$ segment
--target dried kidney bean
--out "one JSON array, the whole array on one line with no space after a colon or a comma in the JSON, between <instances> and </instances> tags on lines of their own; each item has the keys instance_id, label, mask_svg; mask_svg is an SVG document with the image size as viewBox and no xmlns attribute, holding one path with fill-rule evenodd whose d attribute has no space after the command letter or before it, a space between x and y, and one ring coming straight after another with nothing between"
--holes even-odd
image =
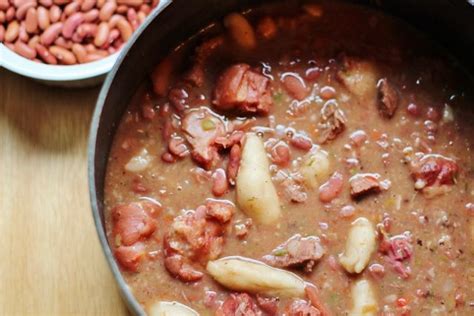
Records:
<instances>
[{"instance_id":1,"label":"dried kidney bean","mask_svg":"<svg viewBox=\"0 0 474 316\"><path fill-rule=\"evenodd\" d=\"M4 43L6 47L20 55L31 60L51 64L66 64L85 63L101 59L119 50L132 34L145 19L152 9L158 5L159 1L128 0L0 0L0 42Z\"/></svg>"}]
</instances>

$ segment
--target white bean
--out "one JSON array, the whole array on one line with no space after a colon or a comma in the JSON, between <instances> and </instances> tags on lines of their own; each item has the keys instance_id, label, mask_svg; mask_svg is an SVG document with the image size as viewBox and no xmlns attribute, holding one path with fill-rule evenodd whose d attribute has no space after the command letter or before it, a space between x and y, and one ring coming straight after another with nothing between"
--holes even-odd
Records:
<instances>
[{"instance_id":1,"label":"white bean","mask_svg":"<svg viewBox=\"0 0 474 316\"><path fill-rule=\"evenodd\" d=\"M236 187L237 201L240 208L248 215L252 217L259 222L265 224L270 224L276 221L280 216L281 212L279 200L278 196L270 175L269 168L269 163L262 139L253 133L247 133L242 155L241 162L236 181Z\"/></svg>"},{"instance_id":2,"label":"white bean","mask_svg":"<svg viewBox=\"0 0 474 316\"><path fill-rule=\"evenodd\" d=\"M258 261L241 257L226 257L215 261L209 261L207 265L207 270L212 277L223 286L235 291L242 291L270 296L289 297L304 297L306 284L300 277L290 272L272 267Z\"/></svg>"},{"instance_id":3,"label":"white bean","mask_svg":"<svg viewBox=\"0 0 474 316\"><path fill-rule=\"evenodd\" d=\"M359 273L363 271L369 262L371 256L375 249L376 243L376 235L372 223L367 219L361 216L352 223L346 242L344 253L340 255L339 261L344 268L350 273Z\"/></svg>"}]
</instances>

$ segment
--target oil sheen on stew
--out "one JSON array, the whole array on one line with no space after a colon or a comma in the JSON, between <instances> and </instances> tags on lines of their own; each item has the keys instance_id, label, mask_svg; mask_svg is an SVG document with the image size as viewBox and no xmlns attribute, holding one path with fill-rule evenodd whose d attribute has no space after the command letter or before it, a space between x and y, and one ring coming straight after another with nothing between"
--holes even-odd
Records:
<instances>
[{"instance_id":1,"label":"oil sheen on stew","mask_svg":"<svg viewBox=\"0 0 474 316\"><path fill-rule=\"evenodd\" d=\"M474 130L472 83L458 65L437 46L400 21L365 8L343 4L326 3L320 4L266 6L242 13L232 13L168 55L150 73L150 78L135 95L118 129L108 161L105 194L107 236L124 277L136 297L150 315L472 315L474 311L474 223L473 150Z\"/></svg>"}]
</instances>

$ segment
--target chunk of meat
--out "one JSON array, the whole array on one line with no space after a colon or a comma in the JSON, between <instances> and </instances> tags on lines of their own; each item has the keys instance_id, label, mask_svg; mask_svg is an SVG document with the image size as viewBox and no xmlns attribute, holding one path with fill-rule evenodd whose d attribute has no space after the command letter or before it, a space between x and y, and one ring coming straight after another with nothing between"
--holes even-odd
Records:
<instances>
[{"instance_id":1,"label":"chunk of meat","mask_svg":"<svg viewBox=\"0 0 474 316\"><path fill-rule=\"evenodd\" d=\"M278 165L283 167L288 165L290 161L290 151L288 146L285 142L281 141L279 141L272 147L270 153L272 162Z\"/></svg>"},{"instance_id":2,"label":"chunk of meat","mask_svg":"<svg viewBox=\"0 0 474 316\"><path fill-rule=\"evenodd\" d=\"M321 314L319 310L315 307L311 305L311 303L305 300L297 299L295 299L288 308L287 314L285 315L292 316L320 316Z\"/></svg>"},{"instance_id":3,"label":"chunk of meat","mask_svg":"<svg viewBox=\"0 0 474 316\"><path fill-rule=\"evenodd\" d=\"M455 184L455 178L459 170L457 163L452 159L436 154L427 154L413 160L411 164L411 173L413 178L416 182L414 187L418 190L426 190L427 187L434 186L451 185Z\"/></svg>"},{"instance_id":4,"label":"chunk of meat","mask_svg":"<svg viewBox=\"0 0 474 316\"><path fill-rule=\"evenodd\" d=\"M205 41L200 45L196 49L193 65L189 71L185 74L183 79L187 82L197 87L202 87L204 83L205 79L205 72L204 68L205 64L208 59L224 42L224 38L221 36L216 36Z\"/></svg>"},{"instance_id":5,"label":"chunk of meat","mask_svg":"<svg viewBox=\"0 0 474 316\"><path fill-rule=\"evenodd\" d=\"M228 180L231 185L235 185L238 172L240 165L240 164L242 153L241 145L237 144L236 144L234 145L233 145L230 152L228 165L227 168L227 174Z\"/></svg>"},{"instance_id":6,"label":"chunk of meat","mask_svg":"<svg viewBox=\"0 0 474 316\"><path fill-rule=\"evenodd\" d=\"M165 266L172 275L185 282L196 281L202 277L202 273L191 266L191 262L204 264L209 260L216 259L222 251L224 243L224 238L225 228L224 223L228 223L235 211L235 207L231 202L224 200L207 199L206 205L201 205L194 211L189 211L182 215L176 217L173 222L169 231L164 237L163 244L165 259Z\"/></svg>"},{"instance_id":7,"label":"chunk of meat","mask_svg":"<svg viewBox=\"0 0 474 316\"><path fill-rule=\"evenodd\" d=\"M378 174L364 173L362 174L357 174L353 176L349 179L350 187L350 193L353 198L357 198L369 193L377 193L381 191L381 185L379 181L380 175Z\"/></svg>"},{"instance_id":8,"label":"chunk of meat","mask_svg":"<svg viewBox=\"0 0 474 316\"><path fill-rule=\"evenodd\" d=\"M187 282L194 282L199 280L203 277L203 273L199 271L194 269L188 262L187 264L185 257L179 254L175 254L165 258L164 263L165 267L170 273L172 275L182 281Z\"/></svg>"},{"instance_id":9,"label":"chunk of meat","mask_svg":"<svg viewBox=\"0 0 474 316\"><path fill-rule=\"evenodd\" d=\"M215 313L216 316L256 316L261 314L253 298L249 295L245 293L233 293L227 298Z\"/></svg>"},{"instance_id":10,"label":"chunk of meat","mask_svg":"<svg viewBox=\"0 0 474 316\"><path fill-rule=\"evenodd\" d=\"M372 104L375 102L377 91L377 72L375 67L371 62L352 57L344 56L342 58L342 69L337 74L338 80L353 94L366 103Z\"/></svg>"},{"instance_id":11,"label":"chunk of meat","mask_svg":"<svg viewBox=\"0 0 474 316\"><path fill-rule=\"evenodd\" d=\"M123 245L130 246L139 241L149 237L156 230L157 222L154 217L160 209L159 205L149 202L134 202L134 203L119 205L112 210L113 228L113 235L117 246Z\"/></svg>"},{"instance_id":12,"label":"chunk of meat","mask_svg":"<svg viewBox=\"0 0 474 316\"><path fill-rule=\"evenodd\" d=\"M384 79L380 79L377 85L378 89L378 102L377 104L379 111L383 117L390 118L394 115L398 107L399 98L397 90L394 87L388 80L387 78L382 78Z\"/></svg>"},{"instance_id":13,"label":"chunk of meat","mask_svg":"<svg viewBox=\"0 0 474 316\"><path fill-rule=\"evenodd\" d=\"M279 299L275 297L265 297L258 295L257 296L257 303L259 307L265 314L266 315L270 316L274 316L278 314L278 305Z\"/></svg>"},{"instance_id":14,"label":"chunk of meat","mask_svg":"<svg viewBox=\"0 0 474 316\"><path fill-rule=\"evenodd\" d=\"M328 203L335 199L341 192L343 187L344 182L343 180L344 178L342 174L336 171L331 176L326 182L319 187L319 197L320 201L324 203Z\"/></svg>"},{"instance_id":15,"label":"chunk of meat","mask_svg":"<svg viewBox=\"0 0 474 316\"><path fill-rule=\"evenodd\" d=\"M140 263L145 253L145 249L143 243L136 243L131 246L120 246L114 250L115 257L121 266L131 272L137 272Z\"/></svg>"},{"instance_id":16,"label":"chunk of meat","mask_svg":"<svg viewBox=\"0 0 474 316\"><path fill-rule=\"evenodd\" d=\"M209 169L216 164L220 157L218 153L217 146L215 142L217 137L222 137L226 134L226 130L223 119L206 107L202 107L202 108L190 110L186 112L182 120L182 129L185 133L185 137L192 146L192 150L191 154L193 159L203 167Z\"/></svg>"},{"instance_id":17,"label":"chunk of meat","mask_svg":"<svg viewBox=\"0 0 474 316\"><path fill-rule=\"evenodd\" d=\"M237 110L241 112L245 112L267 114L272 106L272 98L270 88L270 80L261 74L251 69L248 64L237 64L230 67L223 72L218 79L214 94L213 105L217 108L223 110Z\"/></svg>"},{"instance_id":18,"label":"chunk of meat","mask_svg":"<svg viewBox=\"0 0 474 316\"><path fill-rule=\"evenodd\" d=\"M383 231L379 232L380 239L379 248L379 252L385 256L385 260L392 268L396 272L404 279L408 278L411 274L411 270L409 266L404 265L403 262L408 260L412 257L413 253L413 248L410 235L404 234L394 236L390 237Z\"/></svg>"},{"instance_id":19,"label":"chunk of meat","mask_svg":"<svg viewBox=\"0 0 474 316\"><path fill-rule=\"evenodd\" d=\"M326 102L321 110L321 114L320 119L318 125L318 143L323 144L335 139L336 137L344 131L347 121L344 112L340 109L338 105L334 100L331 100Z\"/></svg>"},{"instance_id":20,"label":"chunk of meat","mask_svg":"<svg viewBox=\"0 0 474 316\"><path fill-rule=\"evenodd\" d=\"M226 200L222 200L208 199L206 203L207 208L206 213L207 216L216 220L221 223L225 223L229 222L235 212L235 205L231 202Z\"/></svg>"},{"instance_id":21,"label":"chunk of meat","mask_svg":"<svg viewBox=\"0 0 474 316\"><path fill-rule=\"evenodd\" d=\"M287 198L291 201L297 203L302 203L306 201L308 197L304 187L298 183L294 178L288 177L280 185L284 188L284 192Z\"/></svg>"},{"instance_id":22,"label":"chunk of meat","mask_svg":"<svg viewBox=\"0 0 474 316\"><path fill-rule=\"evenodd\" d=\"M321 246L319 238L314 236L303 237L299 234L297 234L273 250L271 254L263 257L263 261L272 266L281 268L294 267L303 267L306 272L311 272L316 262L323 256L325 252L322 246Z\"/></svg>"}]
</instances>

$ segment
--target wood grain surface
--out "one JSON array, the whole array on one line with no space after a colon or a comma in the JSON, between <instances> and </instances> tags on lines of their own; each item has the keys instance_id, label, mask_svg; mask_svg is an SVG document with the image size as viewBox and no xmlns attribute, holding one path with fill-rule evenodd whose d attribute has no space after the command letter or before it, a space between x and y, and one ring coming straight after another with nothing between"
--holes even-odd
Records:
<instances>
[{"instance_id":1,"label":"wood grain surface","mask_svg":"<svg viewBox=\"0 0 474 316\"><path fill-rule=\"evenodd\" d=\"M48 87L0 69L0 315L127 315L126 310L105 260L95 231L89 203L87 180L86 146L91 115L99 89L62 89Z\"/></svg>"}]
</instances>

